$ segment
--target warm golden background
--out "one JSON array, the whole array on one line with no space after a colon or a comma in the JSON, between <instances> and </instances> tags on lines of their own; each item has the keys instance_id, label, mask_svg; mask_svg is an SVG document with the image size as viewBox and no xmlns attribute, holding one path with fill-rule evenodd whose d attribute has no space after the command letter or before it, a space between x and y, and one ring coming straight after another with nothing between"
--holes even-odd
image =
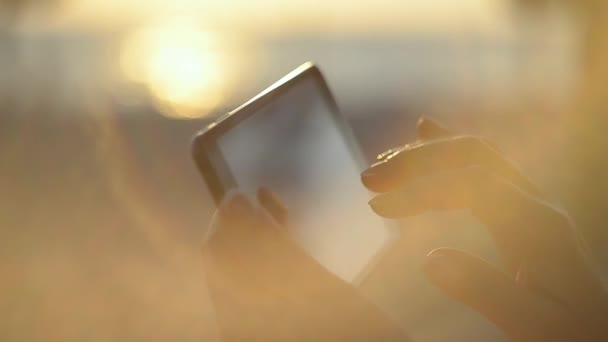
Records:
<instances>
[{"instance_id":1,"label":"warm golden background","mask_svg":"<svg viewBox=\"0 0 608 342\"><path fill-rule=\"evenodd\" d=\"M316 1L242 0L48 0L0 0L0 298L0 341L190 341L215 340L218 334L200 266L199 243L212 211L211 201L189 158L189 139L195 131L218 114L244 100L306 60L318 61L368 156L412 138L416 116L425 114L463 131L485 135L512 156L557 201L574 213L600 262L608 261L605 205L608 192L607 169L608 62L608 10L603 0L403 0ZM504 340L500 334L476 314L447 300L420 277L419 267L427 251L441 245L463 246L493 259L493 249L484 231L463 213L427 216L407 221L400 242L373 277L362 286L362 291L409 331L416 341L455 341Z\"/></svg>"}]
</instances>

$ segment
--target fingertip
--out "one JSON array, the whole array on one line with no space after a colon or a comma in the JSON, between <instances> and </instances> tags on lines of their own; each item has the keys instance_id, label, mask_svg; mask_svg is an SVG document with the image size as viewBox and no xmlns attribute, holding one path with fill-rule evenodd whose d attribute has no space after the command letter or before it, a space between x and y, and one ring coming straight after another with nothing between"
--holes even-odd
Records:
<instances>
[{"instance_id":1,"label":"fingertip","mask_svg":"<svg viewBox=\"0 0 608 342\"><path fill-rule=\"evenodd\" d=\"M231 236L235 229L241 227L243 223L252 219L255 214L255 210L246 195L236 191L228 191L224 196L216 211L213 215L209 224L203 235L203 250L209 250L209 244L213 241L224 241L226 236Z\"/></svg>"},{"instance_id":2,"label":"fingertip","mask_svg":"<svg viewBox=\"0 0 608 342\"><path fill-rule=\"evenodd\" d=\"M380 153L377 158L379 160L361 173L361 181L368 189L374 192L386 192L395 188L404 181L404 175L406 171L407 157L405 152L411 150L419 144L408 144L401 146L392 148Z\"/></svg>"},{"instance_id":3,"label":"fingertip","mask_svg":"<svg viewBox=\"0 0 608 342\"><path fill-rule=\"evenodd\" d=\"M372 164L372 166L362 172L360 176L362 184L367 188L372 191L376 191L377 187L377 185L376 185L380 178L378 176L376 170L374 170L374 166Z\"/></svg>"},{"instance_id":4,"label":"fingertip","mask_svg":"<svg viewBox=\"0 0 608 342\"><path fill-rule=\"evenodd\" d=\"M462 281L463 272L461 272L459 265L462 261L462 255L467 253L448 248L437 248L428 253L425 258L423 269L428 279L438 287L443 288L447 285L453 286L457 282Z\"/></svg>"},{"instance_id":5,"label":"fingertip","mask_svg":"<svg viewBox=\"0 0 608 342\"><path fill-rule=\"evenodd\" d=\"M468 304L471 304L480 300L491 300L493 289L504 288L508 288L512 282L503 272L483 259L461 250L443 247L435 249L426 255L423 269L430 282L450 295Z\"/></svg>"},{"instance_id":6,"label":"fingertip","mask_svg":"<svg viewBox=\"0 0 608 342\"><path fill-rule=\"evenodd\" d=\"M478 257L457 249L447 248L438 248L427 254L423 268L425 274L430 282L450 296L483 313L490 314L504 306L508 305L500 295L507 297L514 296L514 282L505 274L497 268L486 261Z\"/></svg>"},{"instance_id":7,"label":"fingertip","mask_svg":"<svg viewBox=\"0 0 608 342\"><path fill-rule=\"evenodd\" d=\"M422 140L427 140L440 138L449 136L454 134L451 131L436 121L427 117L422 116L418 120L416 125L418 138Z\"/></svg>"},{"instance_id":8,"label":"fingertip","mask_svg":"<svg viewBox=\"0 0 608 342\"><path fill-rule=\"evenodd\" d=\"M418 129L422 126L426 124L424 123L430 119L425 116L421 116L417 119L416 124L417 129Z\"/></svg>"},{"instance_id":9,"label":"fingertip","mask_svg":"<svg viewBox=\"0 0 608 342\"><path fill-rule=\"evenodd\" d=\"M385 195L380 195L373 197L368 203L368 204L373 211L378 215L384 217L386 217L390 214L391 210L389 210L387 203L386 205Z\"/></svg>"},{"instance_id":10,"label":"fingertip","mask_svg":"<svg viewBox=\"0 0 608 342\"><path fill-rule=\"evenodd\" d=\"M271 190L267 187L263 186L257 189L256 194L257 199L259 202L263 202L265 200L270 197Z\"/></svg>"},{"instance_id":11,"label":"fingertip","mask_svg":"<svg viewBox=\"0 0 608 342\"><path fill-rule=\"evenodd\" d=\"M266 187L260 187L257 192L257 198L259 202L262 206L280 225L285 226L288 220L288 208L284 202L277 193L273 191Z\"/></svg>"},{"instance_id":12,"label":"fingertip","mask_svg":"<svg viewBox=\"0 0 608 342\"><path fill-rule=\"evenodd\" d=\"M394 193L386 193L384 194L378 195L371 199L368 203L372 210L378 215L382 217L390 219L394 219L410 215L411 213L408 207L404 205L402 199Z\"/></svg>"},{"instance_id":13,"label":"fingertip","mask_svg":"<svg viewBox=\"0 0 608 342\"><path fill-rule=\"evenodd\" d=\"M218 213L223 217L228 216L239 216L249 214L253 212L253 207L247 196L242 193L238 192L233 192L226 195L223 200L219 207Z\"/></svg>"},{"instance_id":14,"label":"fingertip","mask_svg":"<svg viewBox=\"0 0 608 342\"><path fill-rule=\"evenodd\" d=\"M371 191L380 193L389 191L399 185L401 180L396 170L397 166L394 165L387 160L385 160L374 164L361 173L361 181L364 186Z\"/></svg>"}]
</instances>

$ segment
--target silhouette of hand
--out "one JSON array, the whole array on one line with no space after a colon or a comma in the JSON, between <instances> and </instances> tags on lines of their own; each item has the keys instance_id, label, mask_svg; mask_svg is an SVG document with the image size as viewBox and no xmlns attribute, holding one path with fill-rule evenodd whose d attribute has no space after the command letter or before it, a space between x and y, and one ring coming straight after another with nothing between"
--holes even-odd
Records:
<instances>
[{"instance_id":1,"label":"silhouette of hand","mask_svg":"<svg viewBox=\"0 0 608 342\"><path fill-rule=\"evenodd\" d=\"M269 190L261 189L257 196L262 208L257 208L243 194L236 194L220 208L213 223L216 229L203 248L207 280L214 304L222 338L227 341L402 341L407 340L403 332L351 286L330 273L305 253L292 241L287 233L287 211L281 201Z\"/></svg>"},{"instance_id":2,"label":"silhouette of hand","mask_svg":"<svg viewBox=\"0 0 608 342\"><path fill-rule=\"evenodd\" d=\"M478 137L454 134L431 120L421 119L418 124L418 141L389 153L382 160L362 173L362 181L370 190L381 193L370 201L371 208L378 214L387 218L402 218L433 210L466 209L487 227L506 266L501 270L478 258L463 251L447 248L436 249L428 254L425 271L430 281L451 296L479 312L493 322L514 341L599 341L608 338L608 298L602 282L590 265L580 240L567 214L547 203L539 189L522 174L516 166L505 158L491 145Z\"/></svg>"}]
</instances>

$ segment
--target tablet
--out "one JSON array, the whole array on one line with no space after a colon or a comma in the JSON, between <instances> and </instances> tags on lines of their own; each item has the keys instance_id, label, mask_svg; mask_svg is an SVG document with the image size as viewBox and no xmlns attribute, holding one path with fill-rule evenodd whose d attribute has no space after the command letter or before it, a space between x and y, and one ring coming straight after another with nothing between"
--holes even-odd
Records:
<instances>
[{"instance_id":1,"label":"tablet","mask_svg":"<svg viewBox=\"0 0 608 342\"><path fill-rule=\"evenodd\" d=\"M216 203L220 203L227 193L236 190L253 196L260 186L268 187L281 197L289 210L289 232L298 245L331 272L346 281L355 284L364 279L382 253L395 237L396 229L374 214L368 205L370 194L360 182L360 172L365 167L352 133L341 114L319 69L313 63L306 63L293 71L264 91L233 111L227 113L198 133L193 140L193 157Z\"/></svg>"}]
</instances>

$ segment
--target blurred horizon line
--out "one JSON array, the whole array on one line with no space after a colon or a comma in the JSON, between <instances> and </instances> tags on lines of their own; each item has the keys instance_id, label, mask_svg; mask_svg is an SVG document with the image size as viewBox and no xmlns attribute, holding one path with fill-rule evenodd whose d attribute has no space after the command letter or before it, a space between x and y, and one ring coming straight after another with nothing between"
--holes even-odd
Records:
<instances>
[{"instance_id":1,"label":"blurred horizon line","mask_svg":"<svg viewBox=\"0 0 608 342\"><path fill-rule=\"evenodd\" d=\"M252 3L235 0L226 0L219 2L198 2L187 0L169 2L132 0L126 1L107 0L102 2L91 0L87 1L67 1L57 5L53 11L23 11L14 26L19 31L119 31L141 26L149 26L167 19L184 17L197 20L204 29L223 31L242 31L258 36L289 34L304 32L323 34L399 34L410 31L449 33L456 31L494 32L498 34L508 33L512 29L514 12L507 0L489 0L485 1L471 0L454 2L449 0L412 0L399 4L384 0L351 2L326 2L312 5L303 1L295 0L287 4L279 4L274 0L263 0Z\"/></svg>"}]
</instances>

